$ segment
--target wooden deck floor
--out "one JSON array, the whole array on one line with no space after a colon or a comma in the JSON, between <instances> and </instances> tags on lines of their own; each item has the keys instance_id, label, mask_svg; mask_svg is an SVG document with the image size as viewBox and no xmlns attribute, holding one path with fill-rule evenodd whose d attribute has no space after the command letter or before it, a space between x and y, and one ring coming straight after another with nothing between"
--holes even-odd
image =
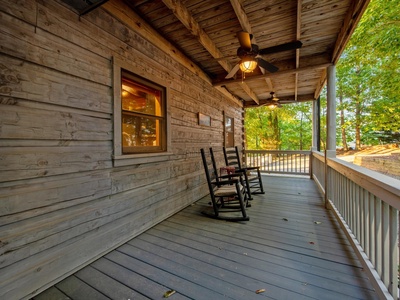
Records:
<instances>
[{"instance_id":1,"label":"wooden deck floor","mask_svg":"<svg viewBox=\"0 0 400 300\"><path fill-rule=\"evenodd\" d=\"M306 178L296 178L269 176L264 176L266 195L256 195L248 211L250 218L249 222L236 223L214 220L203 216L200 212L207 204L208 200L204 199L182 211L144 233L34 298L35 300L52 299L96 299L162 299L165 292L169 290L177 291L168 299L242 299L341 299L378 299L364 274L356 257L336 222L329 212L325 210L322 199L313 181ZM256 294L258 289L265 289L264 293Z\"/></svg>"}]
</instances>

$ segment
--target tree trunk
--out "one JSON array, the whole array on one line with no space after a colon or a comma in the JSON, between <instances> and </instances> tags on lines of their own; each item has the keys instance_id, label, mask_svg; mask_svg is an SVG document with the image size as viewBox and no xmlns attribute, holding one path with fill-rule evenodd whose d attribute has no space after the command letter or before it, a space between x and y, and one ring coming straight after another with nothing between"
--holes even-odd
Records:
<instances>
[{"instance_id":1,"label":"tree trunk","mask_svg":"<svg viewBox=\"0 0 400 300\"><path fill-rule=\"evenodd\" d=\"M356 116L355 132L355 140L356 138L355 145L355 150L357 150L361 148L361 117L362 119L361 113L362 109L361 108L362 105L359 100L357 100L356 105L356 113L355 111Z\"/></svg>"},{"instance_id":2,"label":"tree trunk","mask_svg":"<svg viewBox=\"0 0 400 300\"><path fill-rule=\"evenodd\" d=\"M280 141L279 128L278 115L276 111L275 111L273 115L273 121L274 135L274 139L276 144L275 145L275 149L280 149Z\"/></svg>"},{"instance_id":3,"label":"tree trunk","mask_svg":"<svg viewBox=\"0 0 400 300\"><path fill-rule=\"evenodd\" d=\"M346 137L346 130L344 125L345 123L344 113L343 106L343 96L341 92L339 96L340 110L340 119L341 133L343 149L344 151L348 151L348 149Z\"/></svg>"},{"instance_id":4,"label":"tree trunk","mask_svg":"<svg viewBox=\"0 0 400 300\"><path fill-rule=\"evenodd\" d=\"M303 133L302 135L303 129L303 112L301 112L300 127L300 143L299 147L300 149L298 150L303 150Z\"/></svg>"}]
</instances>

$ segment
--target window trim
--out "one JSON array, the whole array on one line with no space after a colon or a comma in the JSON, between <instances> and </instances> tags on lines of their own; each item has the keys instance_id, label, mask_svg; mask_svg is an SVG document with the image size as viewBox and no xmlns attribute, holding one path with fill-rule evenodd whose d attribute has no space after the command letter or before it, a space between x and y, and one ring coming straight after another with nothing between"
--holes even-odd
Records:
<instances>
[{"instance_id":1,"label":"window trim","mask_svg":"<svg viewBox=\"0 0 400 300\"><path fill-rule=\"evenodd\" d=\"M130 165L132 164L156 162L169 160L169 156L171 155L171 140L170 127L171 121L168 105L168 101L170 93L170 89L168 83L162 79L150 76L151 74L140 68L120 59L113 57L112 61L113 67L113 101L114 105L113 112L114 129L113 136L113 148L114 152L113 156L114 166ZM122 154L122 114L121 91L122 70L126 71L150 81L165 88L165 112L166 132L165 130L166 138L166 150L161 152L138 153L126 154Z\"/></svg>"},{"instance_id":2,"label":"window trim","mask_svg":"<svg viewBox=\"0 0 400 300\"><path fill-rule=\"evenodd\" d=\"M224 146L227 147L234 147L235 143L235 122L234 118L230 116L224 111L223 114L223 119L224 125L223 123L224 133ZM228 134L227 128L226 127L226 123L227 119L231 119L232 121L232 132L231 130L232 135L232 139L233 145L229 145Z\"/></svg>"}]
</instances>

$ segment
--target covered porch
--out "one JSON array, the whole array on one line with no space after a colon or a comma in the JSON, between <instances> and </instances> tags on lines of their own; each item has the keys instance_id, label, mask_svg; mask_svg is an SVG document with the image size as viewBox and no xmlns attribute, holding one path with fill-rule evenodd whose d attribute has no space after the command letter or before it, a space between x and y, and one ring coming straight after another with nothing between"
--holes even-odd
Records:
<instances>
[{"instance_id":1,"label":"covered porch","mask_svg":"<svg viewBox=\"0 0 400 300\"><path fill-rule=\"evenodd\" d=\"M207 196L133 239L37 296L33 300L50 299L161 299L168 290L177 291L170 299L379 299L376 294L352 248L331 210L325 209L324 200L314 181L307 176L288 177L264 175L263 179L266 195L254 195L252 206L248 211L250 222L227 222L210 219L200 214L209 201ZM257 295L257 290L266 290Z\"/></svg>"}]
</instances>

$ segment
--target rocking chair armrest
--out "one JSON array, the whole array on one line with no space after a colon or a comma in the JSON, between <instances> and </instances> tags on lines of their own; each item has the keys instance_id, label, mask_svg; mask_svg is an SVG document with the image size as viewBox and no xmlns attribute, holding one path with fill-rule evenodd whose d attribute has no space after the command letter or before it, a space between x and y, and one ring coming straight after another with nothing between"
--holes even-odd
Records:
<instances>
[{"instance_id":1,"label":"rocking chair armrest","mask_svg":"<svg viewBox=\"0 0 400 300\"><path fill-rule=\"evenodd\" d=\"M242 176L242 173L240 172L235 172L237 173L233 173L219 176L219 178L225 179L226 178L231 179L233 178Z\"/></svg>"},{"instance_id":2,"label":"rocking chair armrest","mask_svg":"<svg viewBox=\"0 0 400 300\"><path fill-rule=\"evenodd\" d=\"M217 186L230 185L239 183L239 180L237 179L229 179L231 180L227 180L217 181L219 182L214 181L213 184L217 185Z\"/></svg>"},{"instance_id":3,"label":"rocking chair armrest","mask_svg":"<svg viewBox=\"0 0 400 300\"><path fill-rule=\"evenodd\" d=\"M254 166L256 167L241 167L243 168L239 170L243 171L256 170L259 170L260 167L258 166Z\"/></svg>"}]
</instances>

